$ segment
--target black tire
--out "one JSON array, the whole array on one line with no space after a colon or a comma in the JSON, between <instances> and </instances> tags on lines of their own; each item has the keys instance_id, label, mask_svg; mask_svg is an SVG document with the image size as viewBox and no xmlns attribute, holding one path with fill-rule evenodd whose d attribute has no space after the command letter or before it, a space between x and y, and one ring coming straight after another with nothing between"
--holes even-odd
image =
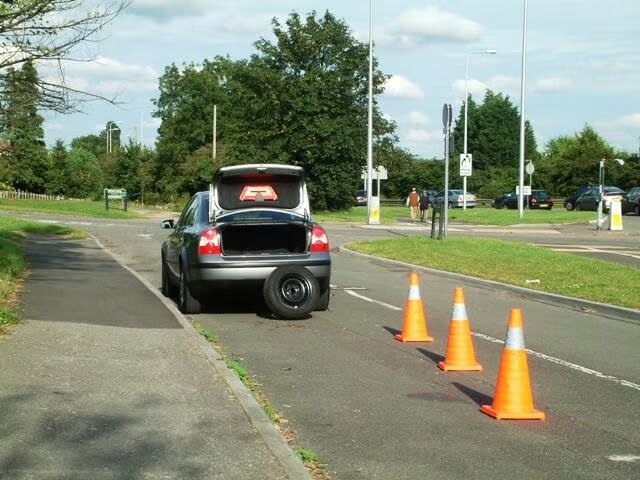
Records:
<instances>
[{"instance_id":1,"label":"black tire","mask_svg":"<svg viewBox=\"0 0 640 480\"><path fill-rule=\"evenodd\" d=\"M571 202L567 202L565 205L565 207L567 211L571 211L575 209L575 204L574 206Z\"/></svg>"},{"instance_id":2,"label":"black tire","mask_svg":"<svg viewBox=\"0 0 640 480\"><path fill-rule=\"evenodd\" d=\"M181 266L180 279L179 291L178 300L178 307L180 311L184 314L195 314L200 313L201 309L201 305L199 301L194 297L192 295L187 284L185 276L184 270Z\"/></svg>"},{"instance_id":3,"label":"black tire","mask_svg":"<svg viewBox=\"0 0 640 480\"><path fill-rule=\"evenodd\" d=\"M273 271L264 283L263 294L265 302L270 311L279 318L292 320L306 318L318 304L320 293L317 279L304 267L295 265L279 267Z\"/></svg>"},{"instance_id":4,"label":"black tire","mask_svg":"<svg viewBox=\"0 0 640 480\"><path fill-rule=\"evenodd\" d=\"M176 290L175 286L171 282L171 281L164 257L163 256L161 264L161 276L162 280L161 287L161 293L166 297L172 297L176 294Z\"/></svg>"},{"instance_id":5,"label":"black tire","mask_svg":"<svg viewBox=\"0 0 640 480\"><path fill-rule=\"evenodd\" d=\"M330 286L327 286L325 290L321 291L318 300L315 310L318 311L325 311L328 309L330 300Z\"/></svg>"}]
</instances>

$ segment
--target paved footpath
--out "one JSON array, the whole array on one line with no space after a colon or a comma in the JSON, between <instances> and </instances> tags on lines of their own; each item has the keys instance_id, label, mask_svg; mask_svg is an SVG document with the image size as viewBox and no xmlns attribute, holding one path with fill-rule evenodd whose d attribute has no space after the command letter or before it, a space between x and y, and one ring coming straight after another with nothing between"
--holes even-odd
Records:
<instances>
[{"instance_id":1,"label":"paved footpath","mask_svg":"<svg viewBox=\"0 0 640 480\"><path fill-rule=\"evenodd\" d=\"M160 479L300 479L311 478L247 392L208 345L180 315L169 309L145 281L120 265L92 239L76 241L31 236L25 245L30 273L23 290L24 321L0 341L0 478L13 480Z\"/></svg>"}]
</instances>

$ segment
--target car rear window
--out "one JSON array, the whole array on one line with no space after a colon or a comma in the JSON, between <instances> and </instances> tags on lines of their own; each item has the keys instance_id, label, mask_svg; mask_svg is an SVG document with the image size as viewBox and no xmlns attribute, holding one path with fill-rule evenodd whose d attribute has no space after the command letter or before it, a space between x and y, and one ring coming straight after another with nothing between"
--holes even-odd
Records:
<instances>
[{"instance_id":1,"label":"car rear window","mask_svg":"<svg viewBox=\"0 0 640 480\"><path fill-rule=\"evenodd\" d=\"M246 175L223 177L217 186L218 202L223 209L235 209L263 207L282 208L290 209L298 206L300 202L300 177L262 174L258 176Z\"/></svg>"}]
</instances>

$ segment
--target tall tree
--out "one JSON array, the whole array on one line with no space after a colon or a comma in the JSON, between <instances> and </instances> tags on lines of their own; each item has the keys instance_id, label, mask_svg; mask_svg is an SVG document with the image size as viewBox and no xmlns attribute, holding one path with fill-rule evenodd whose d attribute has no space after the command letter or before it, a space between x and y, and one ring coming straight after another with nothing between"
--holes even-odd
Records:
<instances>
[{"instance_id":1,"label":"tall tree","mask_svg":"<svg viewBox=\"0 0 640 480\"><path fill-rule=\"evenodd\" d=\"M229 86L246 108L237 110L240 115L226 138L231 157L239 161L246 161L252 158L302 165L309 179L309 192L315 208L341 209L350 203L353 192L359 184L361 171L366 162L368 83L368 46L355 40L347 25L328 12L319 17L312 11L304 19L298 13L291 13L283 25L276 18L272 21L275 43L262 38L255 44L258 51L242 69L240 81ZM375 105L374 133L378 139L393 132L393 125L381 116ZM373 89L376 94L381 93L385 78L374 61Z\"/></svg>"},{"instance_id":2,"label":"tall tree","mask_svg":"<svg viewBox=\"0 0 640 480\"><path fill-rule=\"evenodd\" d=\"M593 128L587 125L582 131L571 137L565 136L552 139L548 144L543 156L541 172L548 180L548 187L554 194L565 195L572 193L579 184L598 184L599 163L601 159L610 159L614 157L613 148L603 140Z\"/></svg>"},{"instance_id":3,"label":"tall tree","mask_svg":"<svg viewBox=\"0 0 640 480\"><path fill-rule=\"evenodd\" d=\"M473 175L468 178L468 188L483 197L490 198L509 190L513 190L518 182L519 158L520 116L518 110L512 103L509 97L489 90L485 95L482 104L478 105L470 98L469 102L467 128L468 147L467 151L473 155ZM464 151L464 109L462 109L456 122L453 134L455 140L453 161L451 163L450 177L458 179L458 155ZM525 126L525 159L536 161L539 156L533 128L527 120Z\"/></svg>"},{"instance_id":4,"label":"tall tree","mask_svg":"<svg viewBox=\"0 0 640 480\"><path fill-rule=\"evenodd\" d=\"M16 70L10 67L4 78L0 127L2 138L8 147L7 158L9 180L14 188L36 192L44 192L45 184L47 153L44 140L43 119L38 112L40 93L37 87L38 78L36 70L31 62L24 62L20 70Z\"/></svg>"},{"instance_id":5,"label":"tall tree","mask_svg":"<svg viewBox=\"0 0 640 480\"><path fill-rule=\"evenodd\" d=\"M62 140L57 140L55 144L49 152L47 183L47 192L55 195L64 194L67 190L68 172L68 152Z\"/></svg>"}]
</instances>

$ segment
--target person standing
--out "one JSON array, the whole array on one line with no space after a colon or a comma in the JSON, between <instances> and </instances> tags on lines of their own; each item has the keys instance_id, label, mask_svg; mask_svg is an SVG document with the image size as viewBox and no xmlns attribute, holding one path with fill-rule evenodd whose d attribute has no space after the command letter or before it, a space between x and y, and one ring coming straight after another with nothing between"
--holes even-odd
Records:
<instances>
[{"instance_id":1,"label":"person standing","mask_svg":"<svg viewBox=\"0 0 640 480\"><path fill-rule=\"evenodd\" d=\"M411 222L415 223L416 218L419 205L420 197L416 190L415 186L407 197L406 204L410 208Z\"/></svg>"},{"instance_id":2,"label":"person standing","mask_svg":"<svg viewBox=\"0 0 640 480\"><path fill-rule=\"evenodd\" d=\"M429 194L427 190L423 190L420 195L419 203L420 213L420 218L423 223L428 219Z\"/></svg>"}]
</instances>

